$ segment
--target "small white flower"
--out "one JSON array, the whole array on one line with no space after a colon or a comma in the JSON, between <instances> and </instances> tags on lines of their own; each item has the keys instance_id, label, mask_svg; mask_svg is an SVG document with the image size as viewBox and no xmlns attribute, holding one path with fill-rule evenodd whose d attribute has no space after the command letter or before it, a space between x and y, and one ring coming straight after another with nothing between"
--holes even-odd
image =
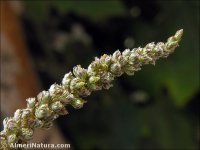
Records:
<instances>
[{"instance_id":1,"label":"small white flower","mask_svg":"<svg viewBox=\"0 0 200 150\"><path fill-rule=\"evenodd\" d=\"M7 140L9 144L14 143L18 141L18 139L16 135L17 134L12 134L8 136L7 139Z\"/></svg>"},{"instance_id":2,"label":"small white flower","mask_svg":"<svg viewBox=\"0 0 200 150\"><path fill-rule=\"evenodd\" d=\"M27 101L27 107L30 108L34 108L36 103L36 99L34 98L29 98L25 100Z\"/></svg>"},{"instance_id":3,"label":"small white flower","mask_svg":"<svg viewBox=\"0 0 200 150\"><path fill-rule=\"evenodd\" d=\"M79 109L83 107L84 103L86 103L86 101L81 98L77 98L73 100L71 104L72 104L72 105L75 109Z\"/></svg>"},{"instance_id":4,"label":"small white flower","mask_svg":"<svg viewBox=\"0 0 200 150\"><path fill-rule=\"evenodd\" d=\"M51 112L47 104L41 104L43 105L39 106L39 108L37 108L35 112L35 116L39 119L46 118L44 117L49 117L51 114Z\"/></svg>"},{"instance_id":5,"label":"small white flower","mask_svg":"<svg viewBox=\"0 0 200 150\"><path fill-rule=\"evenodd\" d=\"M119 76L123 74L123 72L120 64L118 63L113 63L110 68L111 74L112 72L115 76Z\"/></svg>"},{"instance_id":6,"label":"small white flower","mask_svg":"<svg viewBox=\"0 0 200 150\"><path fill-rule=\"evenodd\" d=\"M66 74L65 75L62 81L62 85L66 86L64 87L69 87L69 85L72 79L74 78L71 72L70 72Z\"/></svg>"},{"instance_id":7,"label":"small white flower","mask_svg":"<svg viewBox=\"0 0 200 150\"><path fill-rule=\"evenodd\" d=\"M77 65L77 66L73 68L73 72L75 76L79 78L84 79L87 77L87 70L83 68L79 65Z\"/></svg>"},{"instance_id":8,"label":"small white flower","mask_svg":"<svg viewBox=\"0 0 200 150\"><path fill-rule=\"evenodd\" d=\"M23 132L21 132L24 139L24 140L28 140L32 139L33 135L33 130L29 128L22 128L21 131Z\"/></svg>"},{"instance_id":9,"label":"small white flower","mask_svg":"<svg viewBox=\"0 0 200 150\"><path fill-rule=\"evenodd\" d=\"M59 101L57 101L51 104L51 109L54 111L59 111L64 107L62 103Z\"/></svg>"}]
</instances>

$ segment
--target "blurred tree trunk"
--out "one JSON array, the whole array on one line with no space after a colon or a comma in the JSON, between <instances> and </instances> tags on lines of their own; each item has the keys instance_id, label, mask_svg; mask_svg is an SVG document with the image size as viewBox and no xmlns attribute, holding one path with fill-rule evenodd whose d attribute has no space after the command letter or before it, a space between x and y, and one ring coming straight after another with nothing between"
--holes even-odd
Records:
<instances>
[{"instance_id":1,"label":"blurred tree trunk","mask_svg":"<svg viewBox=\"0 0 200 150\"><path fill-rule=\"evenodd\" d=\"M20 25L18 16L20 11L11 6L11 2L2 1L1 4L1 92L2 110L5 115L12 115L17 108L23 108L26 104L25 99L36 94L39 90L39 83L37 79L36 75L33 69L24 41L23 36Z\"/></svg>"},{"instance_id":2,"label":"blurred tree trunk","mask_svg":"<svg viewBox=\"0 0 200 150\"><path fill-rule=\"evenodd\" d=\"M26 98L30 97L34 97L41 89L38 79L32 64L31 58L28 53L24 38L19 19L19 17L22 11L22 4L18 1L1 1L1 32L0 30L1 38L1 116L12 116L16 109L21 108L26 108ZM34 135L32 142L36 142L41 143L41 142L56 143L66 143L60 133L57 127L55 126L48 131L41 130L37 130ZM3 120L3 118L0 119Z\"/></svg>"}]
</instances>

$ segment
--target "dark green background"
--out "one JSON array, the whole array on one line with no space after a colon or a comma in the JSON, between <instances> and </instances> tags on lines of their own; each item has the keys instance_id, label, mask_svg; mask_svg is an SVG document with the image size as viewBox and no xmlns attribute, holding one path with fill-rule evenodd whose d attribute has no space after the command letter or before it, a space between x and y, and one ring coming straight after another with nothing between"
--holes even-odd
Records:
<instances>
[{"instance_id":1,"label":"dark green background","mask_svg":"<svg viewBox=\"0 0 200 150\"><path fill-rule=\"evenodd\" d=\"M180 45L172 55L166 59L158 60L155 66L150 65L144 66L142 70L138 72L133 76L124 76L115 80L113 88L108 91L100 91L93 94L87 98L88 102L82 110L75 110L69 106L70 115L59 118L57 122L65 136L76 149L104 149L108 148L131 149L153 148L164 149L197 149L199 141L199 128L198 111L200 94L199 85L199 1L176 1L172 2L164 1L153 1L149 2L141 1L126 1L112 0L108 1L24 1L25 11L21 18L25 34L32 58L36 69L45 89L55 82L60 83L65 73L70 71L75 65L80 64L85 68L93 60L94 56L99 56L105 53L110 54L117 50L142 46L150 42L166 41L168 37L172 35L179 29L184 29L184 34Z\"/></svg>"}]
</instances>

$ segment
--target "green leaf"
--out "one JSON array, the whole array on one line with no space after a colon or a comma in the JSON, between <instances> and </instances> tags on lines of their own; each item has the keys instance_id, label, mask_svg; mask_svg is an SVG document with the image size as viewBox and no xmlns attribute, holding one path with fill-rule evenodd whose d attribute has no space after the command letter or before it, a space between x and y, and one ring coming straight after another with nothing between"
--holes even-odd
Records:
<instances>
[{"instance_id":1,"label":"green leaf","mask_svg":"<svg viewBox=\"0 0 200 150\"><path fill-rule=\"evenodd\" d=\"M125 12L123 6L119 0L114 0L116 1L78 1L80 2L72 1L65 1L67 2L61 1L54 1L54 5L63 13L69 12L73 12L83 16L88 17L92 19L97 20L108 17L115 16L123 15Z\"/></svg>"},{"instance_id":2,"label":"green leaf","mask_svg":"<svg viewBox=\"0 0 200 150\"><path fill-rule=\"evenodd\" d=\"M25 1L24 4L25 2L26 13L35 19L39 21L44 20L46 19L49 11L50 6L52 6L56 8L62 13L67 13L72 12L79 15L90 18L91 19L95 21L99 21L99 20L115 16L125 15L125 10L121 2L122 1L116 0L114 1L67 1Z\"/></svg>"}]
</instances>

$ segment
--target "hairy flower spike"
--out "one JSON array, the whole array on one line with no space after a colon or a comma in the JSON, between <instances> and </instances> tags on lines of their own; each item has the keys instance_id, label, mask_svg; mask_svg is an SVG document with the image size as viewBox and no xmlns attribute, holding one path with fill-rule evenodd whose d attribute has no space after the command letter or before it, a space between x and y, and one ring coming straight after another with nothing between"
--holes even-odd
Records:
<instances>
[{"instance_id":1,"label":"hairy flower spike","mask_svg":"<svg viewBox=\"0 0 200 150\"><path fill-rule=\"evenodd\" d=\"M182 28L181 30L177 31L175 35L169 38L166 43L160 42L156 44L153 42L148 44L143 48L126 49L122 53L118 50L112 55L107 55L105 54L99 58L95 57L95 60L89 65L87 69L81 68L80 64L73 68L73 74L70 72L65 75L62 81L61 85L57 84L53 84L48 91L43 91L35 98L27 98L27 108L23 109L19 109L15 111L14 117L10 118L5 118L3 122L4 128L0 133L0 137L1 141L0 147L5 146L7 147L4 149L9 149L9 145L15 143L26 143L32 138L33 134L35 128L49 128L52 126L52 122L60 115L69 114L65 107L67 105L72 105L76 109L81 109L86 101L82 98L89 95L93 91L104 89L108 89L112 86L112 82L114 78L120 76L124 73L128 75L133 75L136 71L140 70L142 65L147 64L155 64L156 60L162 57L164 58L171 54L178 45L178 43L181 39L183 32Z\"/></svg>"}]
</instances>

